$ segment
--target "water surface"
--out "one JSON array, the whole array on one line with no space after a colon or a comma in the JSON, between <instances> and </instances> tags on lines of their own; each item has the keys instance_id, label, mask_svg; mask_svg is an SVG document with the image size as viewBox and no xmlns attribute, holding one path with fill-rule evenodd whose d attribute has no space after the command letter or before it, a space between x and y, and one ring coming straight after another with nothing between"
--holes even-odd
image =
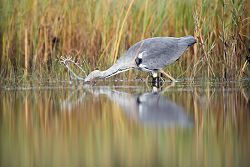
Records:
<instances>
[{"instance_id":1,"label":"water surface","mask_svg":"<svg viewBox=\"0 0 250 167\"><path fill-rule=\"evenodd\" d=\"M249 109L250 88L247 82L243 83L233 82L234 83L206 84L192 83L194 84L178 83L174 86L165 85L157 90L147 86L143 83L137 83L125 85L114 84L110 86L100 86L60 84L37 86L26 88L0 90L0 160L1 166L241 166L250 166L250 116Z\"/></svg>"}]
</instances>

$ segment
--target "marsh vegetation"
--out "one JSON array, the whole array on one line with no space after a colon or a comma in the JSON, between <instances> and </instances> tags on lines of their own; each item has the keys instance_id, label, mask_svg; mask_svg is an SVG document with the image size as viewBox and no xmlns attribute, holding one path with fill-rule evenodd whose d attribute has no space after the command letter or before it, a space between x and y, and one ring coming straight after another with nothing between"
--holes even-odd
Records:
<instances>
[{"instance_id":1,"label":"marsh vegetation","mask_svg":"<svg viewBox=\"0 0 250 167\"><path fill-rule=\"evenodd\" d=\"M198 43L183 56L179 61L167 68L167 70L177 77L220 79L224 80L233 79L237 79L247 76L246 60L249 56L248 47L249 49L250 21L249 15L250 7L250 2L246 0L188 0L184 1L178 0L125 0L121 1L103 0L82 0L72 1L58 0L54 1L24 0L18 1L0 0L0 71L1 83L18 83L28 81L38 82L46 80L65 80L69 79L69 75L65 69L58 63L59 57L68 55L73 57L75 61L82 65L87 72L97 69L105 69L114 63L120 55L126 51L132 44L145 38L159 36L176 36L193 35L198 38ZM146 75L145 73L130 72L120 75L117 77L130 79Z\"/></svg>"},{"instance_id":2,"label":"marsh vegetation","mask_svg":"<svg viewBox=\"0 0 250 167\"><path fill-rule=\"evenodd\" d=\"M83 0L0 0L0 166L138 166L249 166L250 116L250 95L248 62L250 58L250 0ZM175 63L165 69L181 81L174 86L166 83L158 90L147 85L144 81L147 73L132 71L122 73L109 80L99 81L92 85L69 82L71 77L67 70L60 62L60 58L69 56L83 68L87 73L96 69L104 70L111 66L128 48L138 41L146 38L160 36L173 36L177 37L191 35L196 37L198 42L192 47ZM80 70L74 69L79 75L83 75Z\"/></svg>"}]
</instances>

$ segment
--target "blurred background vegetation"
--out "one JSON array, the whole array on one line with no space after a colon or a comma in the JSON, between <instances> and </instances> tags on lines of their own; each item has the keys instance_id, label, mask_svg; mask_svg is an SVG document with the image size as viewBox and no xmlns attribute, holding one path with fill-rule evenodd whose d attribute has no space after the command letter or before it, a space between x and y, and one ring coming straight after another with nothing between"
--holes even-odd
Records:
<instances>
[{"instance_id":1,"label":"blurred background vegetation","mask_svg":"<svg viewBox=\"0 0 250 167\"><path fill-rule=\"evenodd\" d=\"M248 73L246 66L249 55L250 39L250 1L244 0L127 0L22 0L18 1L12 0L0 0L0 83L19 83L25 81L57 80L68 79L69 75L63 66L59 64L59 58L66 55L71 56L82 65L87 72L97 68L102 70L112 65L120 55L126 51L130 46L141 39L158 36L177 36L193 35L198 38L198 43L191 49L176 63L166 69L176 77L219 79L228 80L246 77ZM117 77L122 77L135 78L141 75L146 75L145 73L131 72L121 74Z\"/></svg>"}]
</instances>

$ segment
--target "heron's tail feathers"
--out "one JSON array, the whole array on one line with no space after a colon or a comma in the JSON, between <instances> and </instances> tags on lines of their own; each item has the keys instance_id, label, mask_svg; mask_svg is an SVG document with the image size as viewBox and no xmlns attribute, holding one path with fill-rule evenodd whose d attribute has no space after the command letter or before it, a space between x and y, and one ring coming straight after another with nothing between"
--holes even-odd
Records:
<instances>
[{"instance_id":1,"label":"heron's tail feathers","mask_svg":"<svg viewBox=\"0 0 250 167\"><path fill-rule=\"evenodd\" d=\"M186 37L181 37L180 40L180 44L183 45L187 45L188 47L191 46L197 42L195 38L192 36L184 36Z\"/></svg>"}]
</instances>

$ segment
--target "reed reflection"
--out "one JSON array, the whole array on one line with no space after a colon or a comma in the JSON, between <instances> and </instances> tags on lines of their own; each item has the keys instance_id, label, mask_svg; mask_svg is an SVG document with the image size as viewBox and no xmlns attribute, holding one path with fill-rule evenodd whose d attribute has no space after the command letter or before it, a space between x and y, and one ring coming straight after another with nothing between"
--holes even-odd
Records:
<instances>
[{"instance_id":1,"label":"reed reflection","mask_svg":"<svg viewBox=\"0 0 250 167\"><path fill-rule=\"evenodd\" d=\"M136 86L90 87L77 86L61 89L14 91L0 91L0 166L156 166L229 166L233 164L237 166L249 166L250 135L249 106L249 83L241 87L237 85L220 85L203 87L199 86L177 85L164 92L148 92L148 88Z\"/></svg>"}]
</instances>

